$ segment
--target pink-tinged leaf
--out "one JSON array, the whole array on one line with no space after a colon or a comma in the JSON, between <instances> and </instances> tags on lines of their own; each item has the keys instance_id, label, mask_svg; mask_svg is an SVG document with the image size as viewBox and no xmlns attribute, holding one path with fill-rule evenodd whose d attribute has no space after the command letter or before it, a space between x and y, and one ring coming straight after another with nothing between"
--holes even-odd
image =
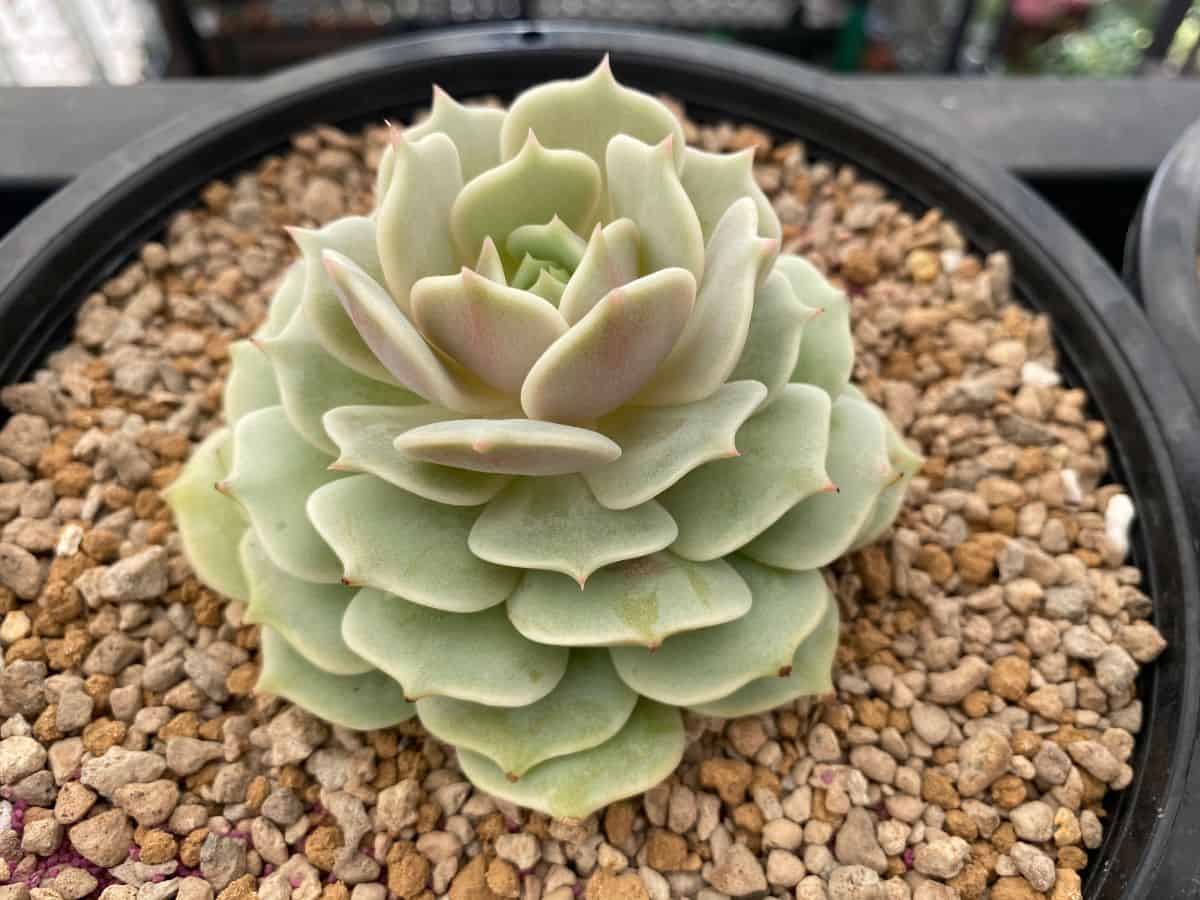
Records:
<instances>
[{"instance_id":1,"label":"pink-tinged leaf","mask_svg":"<svg viewBox=\"0 0 1200 900\"><path fill-rule=\"evenodd\" d=\"M543 476L576 473L611 462L620 456L620 447L609 438L587 429L547 422L522 419L464 419L430 424L407 431L396 438L393 446L408 458L479 472L518 475Z\"/></svg>"},{"instance_id":2,"label":"pink-tinged leaf","mask_svg":"<svg viewBox=\"0 0 1200 900\"><path fill-rule=\"evenodd\" d=\"M429 401L461 413L482 414L496 411L507 404L506 398L474 379L467 373L453 369L437 355L383 288L347 258L329 250L323 256L323 261L339 297L363 339L387 369L403 386Z\"/></svg>"},{"instance_id":3,"label":"pink-tinged leaf","mask_svg":"<svg viewBox=\"0 0 1200 900\"><path fill-rule=\"evenodd\" d=\"M778 242L757 237L758 215L753 200L747 196L731 205L716 227L708 246L704 275L697 294L694 311L677 343L654 377L635 400L641 405L673 405L694 402L710 395L728 380L742 354L749 330L757 281L762 270L777 250Z\"/></svg>"},{"instance_id":4,"label":"pink-tinged leaf","mask_svg":"<svg viewBox=\"0 0 1200 900\"><path fill-rule=\"evenodd\" d=\"M623 405L645 384L674 346L687 321L695 300L695 281L686 269L672 268L656 272L614 290L546 351L532 368L521 390L522 407L530 418L557 421L586 421L603 415Z\"/></svg>"},{"instance_id":5,"label":"pink-tinged leaf","mask_svg":"<svg viewBox=\"0 0 1200 900\"><path fill-rule=\"evenodd\" d=\"M637 226L629 219L618 219L602 227L597 224L581 260L568 281L558 308L569 325L574 325L611 291L637 278L639 262L639 236Z\"/></svg>"},{"instance_id":6,"label":"pink-tinged leaf","mask_svg":"<svg viewBox=\"0 0 1200 900\"><path fill-rule=\"evenodd\" d=\"M426 278L415 284L412 294L413 319L421 332L432 344L497 390L512 394L518 392L531 367L547 348L566 332L568 326L555 307L545 300L526 291L505 286L465 268L457 275Z\"/></svg>"}]
</instances>

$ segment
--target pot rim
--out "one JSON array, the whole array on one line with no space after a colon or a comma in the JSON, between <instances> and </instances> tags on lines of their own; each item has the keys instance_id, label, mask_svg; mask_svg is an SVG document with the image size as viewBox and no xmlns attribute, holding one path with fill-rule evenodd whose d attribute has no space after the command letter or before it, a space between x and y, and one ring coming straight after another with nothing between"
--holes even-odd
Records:
<instances>
[{"instance_id":1,"label":"pot rim","mask_svg":"<svg viewBox=\"0 0 1200 900\"><path fill-rule=\"evenodd\" d=\"M1003 248L1012 253L1015 291L1028 305L1053 312L1064 367L1074 369L1109 428L1116 472L1132 490L1139 517L1136 539L1150 582L1156 622L1172 643L1141 680L1146 713L1135 756L1135 779L1122 794L1099 859L1089 875L1086 893L1091 898L1189 896L1200 873L1200 807L1193 801L1200 797L1200 577L1197 565L1200 457L1194 449L1200 418L1158 337L1113 272L1055 211L1014 177L958 147L953 139L884 105L845 100L831 79L774 54L647 30L543 23L511 23L426 33L383 42L301 65L233 91L228 98L165 124L93 166L39 208L0 243L0 323L22 332L0 346L0 385L27 373L91 288L114 270L205 182L242 166L283 143L290 132L321 120L313 104L323 98L337 98L339 124L417 102L416 84L426 99L431 73L440 72L464 96L522 80L524 68L550 67L544 78L583 72L608 50L626 81L671 91L694 107L714 106L721 114L812 140L925 206L944 208L984 252ZM365 96L354 86L367 83L376 91ZM477 66L491 62L491 70L481 77Z\"/></svg>"}]
</instances>

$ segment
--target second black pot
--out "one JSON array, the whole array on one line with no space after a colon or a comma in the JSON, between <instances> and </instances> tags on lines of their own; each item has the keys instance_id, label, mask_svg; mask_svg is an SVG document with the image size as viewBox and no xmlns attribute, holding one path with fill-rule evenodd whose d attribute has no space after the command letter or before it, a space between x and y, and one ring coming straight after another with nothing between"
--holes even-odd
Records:
<instances>
[{"instance_id":1,"label":"second black pot","mask_svg":"<svg viewBox=\"0 0 1200 900\"><path fill-rule=\"evenodd\" d=\"M1170 351L1195 401L1200 404L1200 274L1197 261L1200 250L1200 121L1190 126L1176 143L1157 170L1127 239L1124 268L1126 282L1144 304L1148 318Z\"/></svg>"}]
</instances>

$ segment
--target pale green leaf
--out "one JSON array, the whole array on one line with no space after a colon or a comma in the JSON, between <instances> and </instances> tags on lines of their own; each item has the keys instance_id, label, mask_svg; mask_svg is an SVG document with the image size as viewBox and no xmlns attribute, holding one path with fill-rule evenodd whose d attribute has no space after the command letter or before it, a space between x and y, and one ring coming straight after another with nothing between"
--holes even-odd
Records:
<instances>
[{"instance_id":1,"label":"pale green leaf","mask_svg":"<svg viewBox=\"0 0 1200 900\"><path fill-rule=\"evenodd\" d=\"M745 345L730 380L749 379L761 382L767 386L768 394L763 405L772 402L789 380L796 366L805 325L817 311L805 306L797 300L786 277L778 271L773 271L757 290Z\"/></svg>"},{"instance_id":2,"label":"pale green leaf","mask_svg":"<svg viewBox=\"0 0 1200 900\"><path fill-rule=\"evenodd\" d=\"M234 430L232 468L222 488L241 504L266 553L277 566L296 577L323 583L339 582L342 568L333 552L312 526L304 510L308 496L319 487L343 476L327 469L331 459L302 438L291 425L282 407L271 407L249 414L241 419Z\"/></svg>"},{"instance_id":3,"label":"pale green leaf","mask_svg":"<svg viewBox=\"0 0 1200 900\"><path fill-rule=\"evenodd\" d=\"M269 406L279 405L281 401L278 385L270 360L256 342L251 340L239 340L228 346L231 364L223 392L223 410L226 422L231 425L250 412Z\"/></svg>"},{"instance_id":4,"label":"pale green leaf","mask_svg":"<svg viewBox=\"0 0 1200 900\"><path fill-rule=\"evenodd\" d=\"M709 461L736 456L735 435L766 396L766 389L756 381L726 383L704 400L678 406L639 407L627 406L597 421L597 429L615 441L622 449L620 458L607 465L584 472L584 477L596 498L610 509L625 509L656 497L689 472Z\"/></svg>"},{"instance_id":5,"label":"pale green leaf","mask_svg":"<svg viewBox=\"0 0 1200 900\"><path fill-rule=\"evenodd\" d=\"M779 239L783 233L780 222L769 200L759 186L753 174L754 148L728 154L710 153L688 147L685 151L681 179L683 185L699 217L706 241L710 238L718 222L730 205L746 195L753 199L758 213L758 234L763 237Z\"/></svg>"},{"instance_id":6,"label":"pale green leaf","mask_svg":"<svg viewBox=\"0 0 1200 900\"><path fill-rule=\"evenodd\" d=\"M536 644L523 638L509 623L502 606L467 614L439 611L372 589L363 589L352 602L343 623L343 634L350 647L402 684L409 699L444 696L489 706L522 707L536 702L553 691L565 673L569 654L566 649Z\"/></svg>"},{"instance_id":7,"label":"pale green leaf","mask_svg":"<svg viewBox=\"0 0 1200 900\"><path fill-rule=\"evenodd\" d=\"M493 240L489 237L485 239L477 262L474 270L484 277L500 284L506 284L506 278L503 261Z\"/></svg>"},{"instance_id":8,"label":"pale green leaf","mask_svg":"<svg viewBox=\"0 0 1200 900\"><path fill-rule=\"evenodd\" d=\"M431 348L406 315L395 306L387 292L365 272L345 257L330 253L323 260L332 282L358 330L379 360L399 383L420 397L457 412L486 413L503 408L508 401L504 397L452 362L445 360Z\"/></svg>"},{"instance_id":9,"label":"pale green leaf","mask_svg":"<svg viewBox=\"0 0 1200 900\"><path fill-rule=\"evenodd\" d=\"M680 711L641 698L621 731L607 741L593 748L543 762L514 783L509 780L504 770L485 757L466 749L459 751L459 764L469 780L481 790L512 803L556 817L584 818L616 800L642 793L667 778L681 761L686 741Z\"/></svg>"},{"instance_id":10,"label":"pale green leaf","mask_svg":"<svg viewBox=\"0 0 1200 900\"><path fill-rule=\"evenodd\" d=\"M474 556L467 547L467 538L478 514L478 509L432 502L368 475L351 476L313 492L306 507L311 522L341 560L344 572L341 579L347 584L372 587L402 597L413 603L458 614L473 613L502 603L517 585L521 572L493 565Z\"/></svg>"},{"instance_id":11,"label":"pale green leaf","mask_svg":"<svg viewBox=\"0 0 1200 900\"><path fill-rule=\"evenodd\" d=\"M297 315L280 336L262 342L261 346L272 364L283 406L293 427L313 446L330 455L336 455L337 447L324 430L321 419L331 409L345 405L405 405L418 402L418 397L401 387L358 374L324 351L307 316Z\"/></svg>"},{"instance_id":12,"label":"pale green leaf","mask_svg":"<svg viewBox=\"0 0 1200 900\"><path fill-rule=\"evenodd\" d=\"M734 718L759 714L806 696L816 696L832 691L832 667L839 640L839 618L837 604L831 598L819 625L801 644L794 654L790 673L786 677L768 676L752 681L728 696L712 702L691 707L698 714L719 718Z\"/></svg>"},{"instance_id":13,"label":"pale green leaf","mask_svg":"<svg viewBox=\"0 0 1200 900\"><path fill-rule=\"evenodd\" d=\"M485 503L501 491L510 479L506 476L476 472L410 459L394 448L393 443L397 435L428 424L454 419L456 414L434 405L420 404L400 407L359 406L340 407L327 413L323 420L324 428L340 449L340 455L331 467L336 470L368 473L426 499L456 506L475 506Z\"/></svg>"},{"instance_id":14,"label":"pale green leaf","mask_svg":"<svg viewBox=\"0 0 1200 900\"><path fill-rule=\"evenodd\" d=\"M550 269L543 269L539 274L537 281L529 289L530 293L534 294L557 307L561 300L565 287L565 283L551 273Z\"/></svg>"},{"instance_id":15,"label":"pale green leaf","mask_svg":"<svg viewBox=\"0 0 1200 900\"><path fill-rule=\"evenodd\" d=\"M540 297L523 290L505 286L464 268L459 274L424 278L412 290L412 315L414 323L429 342L496 390L511 394L518 392L530 369L543 352L568 330L566 323L555 307Z\"/></svg>"},{"instance_id":16,"label":"pale green leaf","mask_svg":"<svg viewBox=\"0 0 1200 900\"><path fill-rule=\"evenodd\" d=\"M923 457L914 452L883 412L876 406L876 410L884 421L888 456L893 470L892 478L880 494L872 513L857 535L850 550L856 550L877 540L891 525L899 512L909 485L924 463ZM846 391L857 391L851 384Z\"/></svg>"},{"instance_id":17,"label":"pale green leaf","mask_svg":"<svg viewBox=\"0 0 1200 900\"><path fill-rule=\"evenodd\" d=\"M393 446L408 458L479 472L515 475L547 476L570 474L607 463L619 457L621 448L601 434L582 428L526 419L456 419L414 428L396 437Z\"/></svg>"},{"instance_id":18,"label":"pale green leaf","mask_svg":"<svg viewBox=\"0 0 1200 900\"><path fill-rule=\"evenodd\" d=\"M633 689L654 700L679 706L693 706L713 702L761 677L788 675L797 648L817 627L832 599L820 571L792 572L762 566L734 555L729 561L749 587L753 598L749 613L725 624L675 635L653 650L644 647L622 646L610 650L619 675Z\"/></svg>"},{"instance_id":19,"label":"pale green leaf","mask_svg":"<svg viewBox=\"0 0 1200 900\"><path fill-rule=\"evenodd\" d=\"M579 265L588 244L556 215L546 224L531 223L519 226L508 237L506 248L511 258L521 259L527 255L550 261L568 271L572 271Z\"/></svg>"},{"instance_id":20,"label":"pale green leaf","mask_svg":"<svg viewBox=\"0 0 1200 900\"><path fill-rule=\"evenodd\" d=\"M451 139L457 149L464 183L500 163L500 133L505 117L505 111L494 107L461 104L435 84L430 115L421 122L405 130L404 136L414 142L434 133L442 133Z\"/></svg>"},{"instance_id":21,"label":"pale green leaf","mask_svg":"<svg viewBox=\"0 0 1200 900\"><path fill-rule=\"evenodd\" d=\"M567 272L548 260L540 259L527 253L522 258L511 280L511 286L523 290L530 290L537 282L544 272L548 272L558 280L566 279L568 276Z\"/></svg>"},{"instance_id":22,"label":"pale green leaf","mask_svg":"<svg viewBox=\"0 0 1200 900\"><path fill-rule=\"evenodd\" d=\"M758 238L755 232L756 215L752 200L744 198L732 206L722 218L709 242L704 278L700 283L693 312L680 338L658 372L636 399L641 405L675 405L697 401L711 395L733 372L742 353L750 327L757 281L761 269L775 251L778 242Z\"/></svg>"},{"instance_id":23,"label":"pale green leaf","mask_svg":"<svg viewBox=\"0 0 1200 900\"><path fill-rule=\"evenodd\" d=\"M515 627L529 639L542 643L565 646L610 646L628 644L656 647L673 634L724 623L746 614L751 604L751 593L737 573L723 560L696 564L665 551L605 567L591 577L582 591L570 578L555 572L529 571L508 602L508 614Z\"/></svg>"},{"instance_id":24,"label":"pale green leaf","mask_svg":"<svg viewBox=\"0 0 1200 900\"><path fill-rule=\"evenodd\" d=\"M574 325L611 291L637 278L639 270L639 236L637 226L629 219L618 219L602 227L597 223L581 261L566 284L559 308L569 325Z\"/></svg>"},{"instance_id":25,"label":"pale green leaf","mask_svg":"<svg viewBox=\"0 0 1200 900\"><path fill-rule=\"evenodd\" d=\"M313 335L328 355L360 375L388 384L395 384L394 380L362 338L340 300L322 262L323 254L328 251L350 260L373 280L381 278L382 272L375 245L375 221L364 217L344 217L316 231L294 228L288 230L302 252L305 275L302 309ZM278 338L301 317L294 316L271 337Z\"/></svg>"},{"instance_id":26,"label":"pale green leaf","mask_svg":"<svg viewBox=\"0 0 1200 900\"><path fill-rule=\"evenodd\" d=\"M434 133L415 141L400 136L394 143L394 165L387 192L376 214L377 246L384 281L397 308L406 315L410 312L410 294L414 284L424 277L449 274L457 270L459 265L477 259L481 245L477 245L469 258L457 259L450 238L451 209L463 186L459 155L452 140L444 134ZM381 279L368 269L368 273L376 280Z\"/></svg>"},{"instance_id":27,"label":"pale green leaf","mask_svg":"<svg viewBox=\"0 0 1200 900\"><path fill-rule=\"evenodd\" d=\"M618 561L645 556L668 547L678 533L674 521L658 503L651 501L629 510L613 511L598 504L579 475L517 479L487 505L470 533L470 549L479 557L501 565L561 572L583 584L588 576L601 567Z\"/></svg>"},{"instance_id":28,"label":"pale green leaf","mask_svg":"<svg viewBox=\"0 0 1200 900\"><path fill-rule=\"evenodd\" d=\"M554 81L533 87L517 97L511 106L501 132L501 147L505 160L519 153L528 132L533 131L546 146L574 148L588 154L601 169L606 163L605 151L612 137L626 135L654 145L668 136L673 138L675 168L681 166L685 142L682 127L671 111L652 96L620 85L614 78L606 57L588 76L578 79Z\"/></svg>"},{"instance_id":29,"label":"pale green leaf","mask_svg":"<svg viewBox=\"0 0 1200 900\"><path fill-rule=\"evenodd\" d=\"M797 363L790 381L813 384L824 389L836 401L849 382L854 362L854 347L849 318L850 305L845 293L833 287L811 263L799 256L783 255L776 260L776 270L788 278L796 297L804 304L820 311L806 325L800 347Z\"/></svg>"},{"instance_id":30,"label":"pale green leaf","mask_svg":"<svg viewBox=\"0 0 1200 900\"><path fill-rule=\"evenodd\" d=\"M688 323L696 296L695 280L685 268L662 269L613 290L545 351L533 365L521 389L521 406L530 418L557 421L588 421L617 409L638 392L672 350Z\"/></svg>"},{"instance_id":31,"label":"pale green leaf","mask_svg":"<svg viewBox=\"0 0 1200 900\"><path fill-rule=\"evenodd\" d=\"M679 267L689 270L699 284L705 273L705 243L699 219L680 181L673 160L673 141L669 138L656 145L646 144L627 135L619 134L607 146L608 196L613 218L628 218L636 224L640 237L640 271L649 272L670 267Z\"/></svg>"},{"instance_id":32,"label":"pale green leaf","mask_svg":"<svg viewBox=\"0 0 1200 900\"><path fill-rule=\"evenodd\" d=\"M358 675L335 675L313 666L273 629L264 626L260 637L262 667L256 687L257 692L280 696L298 705L324 720L350 729L369 730L389 727L412 717L415 713L415 706L406 700L401 685L388 675L377 670Z\"/></svg>"},{"instance_id":33,"label":"pale green leaf","mask_svg":"<svg viewBox=\"0 0 1200 900\"><path fill-rule=\"evenodd\" d=\"M389 144L381 154L373 189L374 205L372 215L376 216L386 196L394 172L395 160L395 153L394 146Z\"/></svg>"},{"instance_id":34,"label":"pale green leaf","mask_svg":"<svg viewBox=\"0 0 1200 900\"><path fill-rule=\"evenodd\" d=\"M476 259L485 238L489 236L500 246L505 246L509 235L520 225L549 221L556 213L570 230L584 233L596 219L601 193L601 171L589 157L577 151L546 149L531 133L518 154L499 166L483 173L465 185L455 201L451 213L451 230L460 259L467 261Z\"/></svg>"},{"instance_id":35,"label":"pale green leaf","mask_svg":"<svg viewBox=\"0 0 1200 900\"><path fill-rule=\"evenodd\" d=\"M173 512L187 560L201 581L221 594L244 601L249 593L238 550L239 543L247 528L246 516L236 502L218 491L216 485L227 477L232 461L232 431L227 427L214 432L195 448L181 473L164 492L164 497Z\"/></svg>"},{"instance_id":36,"label":"pale green leaf","mask_svg":"<svg viewBox=\"0 0 1200 900\"><path fill-rule=\"evenodd\" d=\"M306 281L306 265L303 259L291 263L280 280L268 304L266 317L255 333L255 337L266 338L277 336L286 326L292 317L301 306L304 296Z\"/></svg>"},{"instance_id":37,"label":"pale green leaf","mask_svg":"<svg viewBox=\"0 0 1200 900\"><path fill-rule=\"evenodd\" d=\"M315 666L332 674L353 675L370 671L372 666L347 647L341 633L342 619L355 592L340 584L321 584L294 577L275 566L266 554L253 531L248 531L241 542L240 554L249 586L249 596L244 620L249 623L267 625L284 637L293 648Z\"/></svg>"},{"instance_id":38,"label":"pale green leaf","mask_svg":"<svg viewBox=\"0 0 1200 900\"><path fill-rule=\"evenodd\" d=\"M826 469L831 402L823 391L808 385L788 385L772 405L748 420L737 433L738 457L710 462L692 471L658 497L679 524L680 536L671 549L689 559L714 559L733 552L764 531L799 502L819 491L833 490Z\"/></svg>"},{"instance_id":39,"label":"pale green leaf","mask_svg":"<svg viewBox=\"0 0 1200 900\"><path fill-rule=\"evenodd\" d=\"M838 487L838 492L818 494L798 503L762 534L743 548L745 555L766 564L796 570L811 569L826 565L848 550L871 516L880 493L894 477L888 454L882 418L873 405L844 394L833 404L826 464L829 476Z\"/></svg>"},{"instance_id":40,"label":"pale green leaf","mask_svg":"<svg viewBox=\"0 0 1200 900\"><path fill-rule=\"evenodd\" d=\"M444 697L431 697L418 701L417 708L423 726L438 739L454 745L460 753L464 750L481 754L498 765L510 780L515 780L545 760L586 750L606 741L619 732L636 706L637 696L617 677L608 653L603 650L572 649L564 676L551 693L528 706L509 708L488 706Z\"/></svg>"}]
</instances>

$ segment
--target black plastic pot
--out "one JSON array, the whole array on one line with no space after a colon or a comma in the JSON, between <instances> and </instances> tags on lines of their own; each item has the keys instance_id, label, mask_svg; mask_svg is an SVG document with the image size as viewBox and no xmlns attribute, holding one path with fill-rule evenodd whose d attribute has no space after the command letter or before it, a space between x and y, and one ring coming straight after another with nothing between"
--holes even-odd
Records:
<instances>
[{"instance_id":1,"label":"black plastic pot","mask_svg":"<svg viewBox=\"0 0 1200 900\"><path fill-rule=\"evenodd\" d=\"M1157 170L1130 231L1126 246L1124 269L1125 280L1144 305L1149 320L1167 346L1196 402L1200 404L1200 276L1197 271L1197 255L1200 251L1200 121L1187 128Z\"/></svg>"},{"instance_id":2,"label":"black plastic pot","mask_svg":"<svg viewBox=\"0 0 1200 900\"><path fill-rule=\"evenodd\" d=\"M14 231L0 247L0 384L29 373L85 295L161 227L169 212L192 201L199 187L285 144L289 134L321 121L356 122L404 113L427 102L431 81L458 95L507 94L547 78L582 74L608 51L623 81L681 98L696 117L727 117L804 139L817 154L854 164L887 184L915 209L938 206L962 226L979 251L1009 250L1019 296L1052 317L1070 379L1087 389L1109 429L1114 462L1138 509L1134 552L1155 603L1155 620L1171 646L1141 679L1146 721L1133 760L1136 779L1117 799L1106 825L1107 840L1086 878L1088 898L1194 897L1200 884L1200 585L1197 568L1200 456L1195 447L1200 420L1162 345L1114 273L1058 215L1015 179L958 149L954 140L883 109L846 102L826 78L770 55L651 32L540 25L516 25L441 33L386 43L293 69L233 94L223 103L168 124L86 172Z\"/></svg>"}]
</instances>

